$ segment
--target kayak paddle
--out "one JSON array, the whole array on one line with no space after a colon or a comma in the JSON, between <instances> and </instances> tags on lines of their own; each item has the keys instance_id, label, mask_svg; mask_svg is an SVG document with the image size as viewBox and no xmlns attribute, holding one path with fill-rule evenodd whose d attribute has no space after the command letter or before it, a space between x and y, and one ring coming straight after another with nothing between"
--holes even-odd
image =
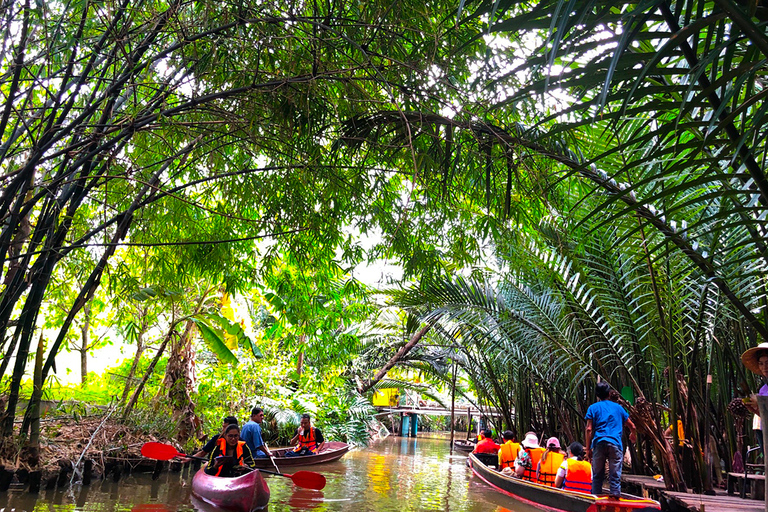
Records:
<instances>
[{"instance_id":1,"label":"kayak paddle","mask_svg":"<svg viewBox=\"0 0 768 512\"><path fill-rule=\"evenodd\" d=\"M204 461L208 461L208 459L184 454L177 451L176 448L168 444L156 442L147 442L142 446L141 451L142 456L153 459L160 460L169 460L178 457L184 457Z\"/></svg>"},{"instance_id":2,"label":"kayak paddle","mask_svg":"<svg viewBox=\"0 0 768 512\"><path fill-rule=\"evenodd\" d=\"M260 469L261 472L264 473L291 478L294 484L300 487L317 490L322 490L326 484L326 480L325 476L319 473L308 471L298 471L292 474L282 473Z\"/></svg>"},{"instance_id":3,"label":"kayak paddle","mask_svg":"<svg viewBox=\"0 0 768 512\"><path fill-rule=\"evenodd\" d=\"M156 442L146 442L141 449L141 454L145 457L160 460L169 460L178 457L186 457L199 460L208 461L208 459L188 455L178 452L176 448L168 444ZM309 471L298 471L294 474L290 474L270 471L259 469L264 473L291 478L294 484L301 487L318 490L322 490L326 484L326 478L321 474Z\"/></svg>"}]
</instances>

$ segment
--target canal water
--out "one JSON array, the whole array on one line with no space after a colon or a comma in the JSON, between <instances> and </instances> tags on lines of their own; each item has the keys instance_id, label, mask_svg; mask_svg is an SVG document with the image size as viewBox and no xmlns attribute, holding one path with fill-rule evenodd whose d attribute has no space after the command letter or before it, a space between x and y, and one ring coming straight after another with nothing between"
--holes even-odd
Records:
<instances>
[{"instance_id":1,"label":"canal water","mask_svg":"<svg viewBox=\"0 0 768 512\"><path fill-rule=\"evenodd\" d=\"M327 485L323 491L306 490L293 486L289 478L270 476L267 481L271 491L269 512L314 510L318 512L331 511L364 512L428 511L473 512L532 512L537 509L522 504L490 488L465 466L466 456L459 453L449 454L449 440L444 437L422 437L414 438L388 437L364 449L352 451L336 462L303 468L285 468L287 472L303 469L320 472L327 477ZM119 482L97 481L88 486L79 486L63 491L43 491L36 497L20 490L0 494L0 512L67 512L74 511L97 512L214 512L218 510L190 496L192 475L185 470L181 473L164 473L154 482L149 475L135 474L125 477Z\"/></svg>"}]
</instances>

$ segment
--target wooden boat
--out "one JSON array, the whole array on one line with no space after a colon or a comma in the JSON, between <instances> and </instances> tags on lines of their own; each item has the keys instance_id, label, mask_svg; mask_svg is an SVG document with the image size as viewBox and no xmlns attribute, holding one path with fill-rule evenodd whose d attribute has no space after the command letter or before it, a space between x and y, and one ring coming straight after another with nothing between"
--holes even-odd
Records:
<instances>
[{"instance_id":1,"label":"wooden boat","mask_svg":"<svg viewBox=\"0 0 768 512\"><path fill-rule=\"evenodd\" d=\"M281 470L286 467L312 465L339 460L349 449L349 445L342 442L325 442L322 451L314 455L291 457L285 457L285 452L292 450L294 448L284 448L270 451L275 455L275 460L278 466ZM270 458L254 458L255 467L262 469L274 469Z\"/></svg>"},{"instance_id":2,"label":"wooden boat","mask_svg":"<svg viewBox=\"0 0 768 512\"><path fill-rule=\"evenodd\" d=\"M486 465L474 454L469 454L468 463L475 475L499 491L529 505L551 511L580 512L650 512L660 510L660 504L656 501L622 493L621 499L617 500L604 496L598 496L560 489L519 479L514 477L505 475Z\"/></svg>"},{"instance_id":3,"label":"wooden boat","mask_svg":"<svg viewBox=\"0 0 768 512\"><path fill-rule=\"evenodd\" d=\"M464 452L472 452L477 444L470 441L464 440L454 440L454 444L453 446L454 450Z\"/></svg>"},{"instance_id":4,"label":"wooden boat","mask_svg":"<svg viewBox=\"0 0 768 512\"><path fill-rule=\"evenodd\" d=\"M266 508L269 500L270 491L259 470L255 470L234 478L227 478L212 476L205 473L201 468L195 475L192 482L192 493L200 499L219 508L239 512L248 512Z\"/></svg>"}]
</instances>

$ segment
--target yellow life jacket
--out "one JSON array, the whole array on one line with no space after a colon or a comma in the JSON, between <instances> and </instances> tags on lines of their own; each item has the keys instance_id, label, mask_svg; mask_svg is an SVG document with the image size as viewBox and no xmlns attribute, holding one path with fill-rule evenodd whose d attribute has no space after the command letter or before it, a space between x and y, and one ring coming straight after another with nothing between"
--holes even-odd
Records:
<instances>
[{"instance_id":1,"label":"yellow life jacket","mask_svg":"<svg viewBox=\"0 0 768 512\"><path fill-rule=\"evenodd\" d=\"M507 467L513 467L521 445L510 440L504 443L500 448L498 453L499 457L499 471Z\"/></svg>"},{"instance_id":2,"label":"yellow life jacket","mask_svg":"<svg viewBox=\"0 0 768 512\"><path fill-rule=\"evenodd\" d=\"M550 486L554 486L555 479L557 472L565 457L562 453L550 451L546 455L546 460L542 457L539 468L538 484L539 483Z\"/></svg>"}]
</instances>

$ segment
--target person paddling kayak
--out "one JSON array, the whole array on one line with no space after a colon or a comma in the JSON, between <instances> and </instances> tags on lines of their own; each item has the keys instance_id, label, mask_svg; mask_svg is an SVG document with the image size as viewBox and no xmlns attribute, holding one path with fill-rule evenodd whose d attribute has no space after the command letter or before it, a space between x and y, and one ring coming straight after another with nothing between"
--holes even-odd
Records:
<instances>
[{"instance_id":1,"label":"person paddling kayak","mask_svg":"<svg viewBox=\"0 0 768 512\"><path fill-rule=\"evenodd\" d=\"M213 476L230 477L236 476L242 474L255 467L251 452L246 443L239 440L239 426L232 424L226 427L224 435L219 439L216 446L211 453L209 461L205 469L206 473Z\"/></svg>"}]
</instances>

